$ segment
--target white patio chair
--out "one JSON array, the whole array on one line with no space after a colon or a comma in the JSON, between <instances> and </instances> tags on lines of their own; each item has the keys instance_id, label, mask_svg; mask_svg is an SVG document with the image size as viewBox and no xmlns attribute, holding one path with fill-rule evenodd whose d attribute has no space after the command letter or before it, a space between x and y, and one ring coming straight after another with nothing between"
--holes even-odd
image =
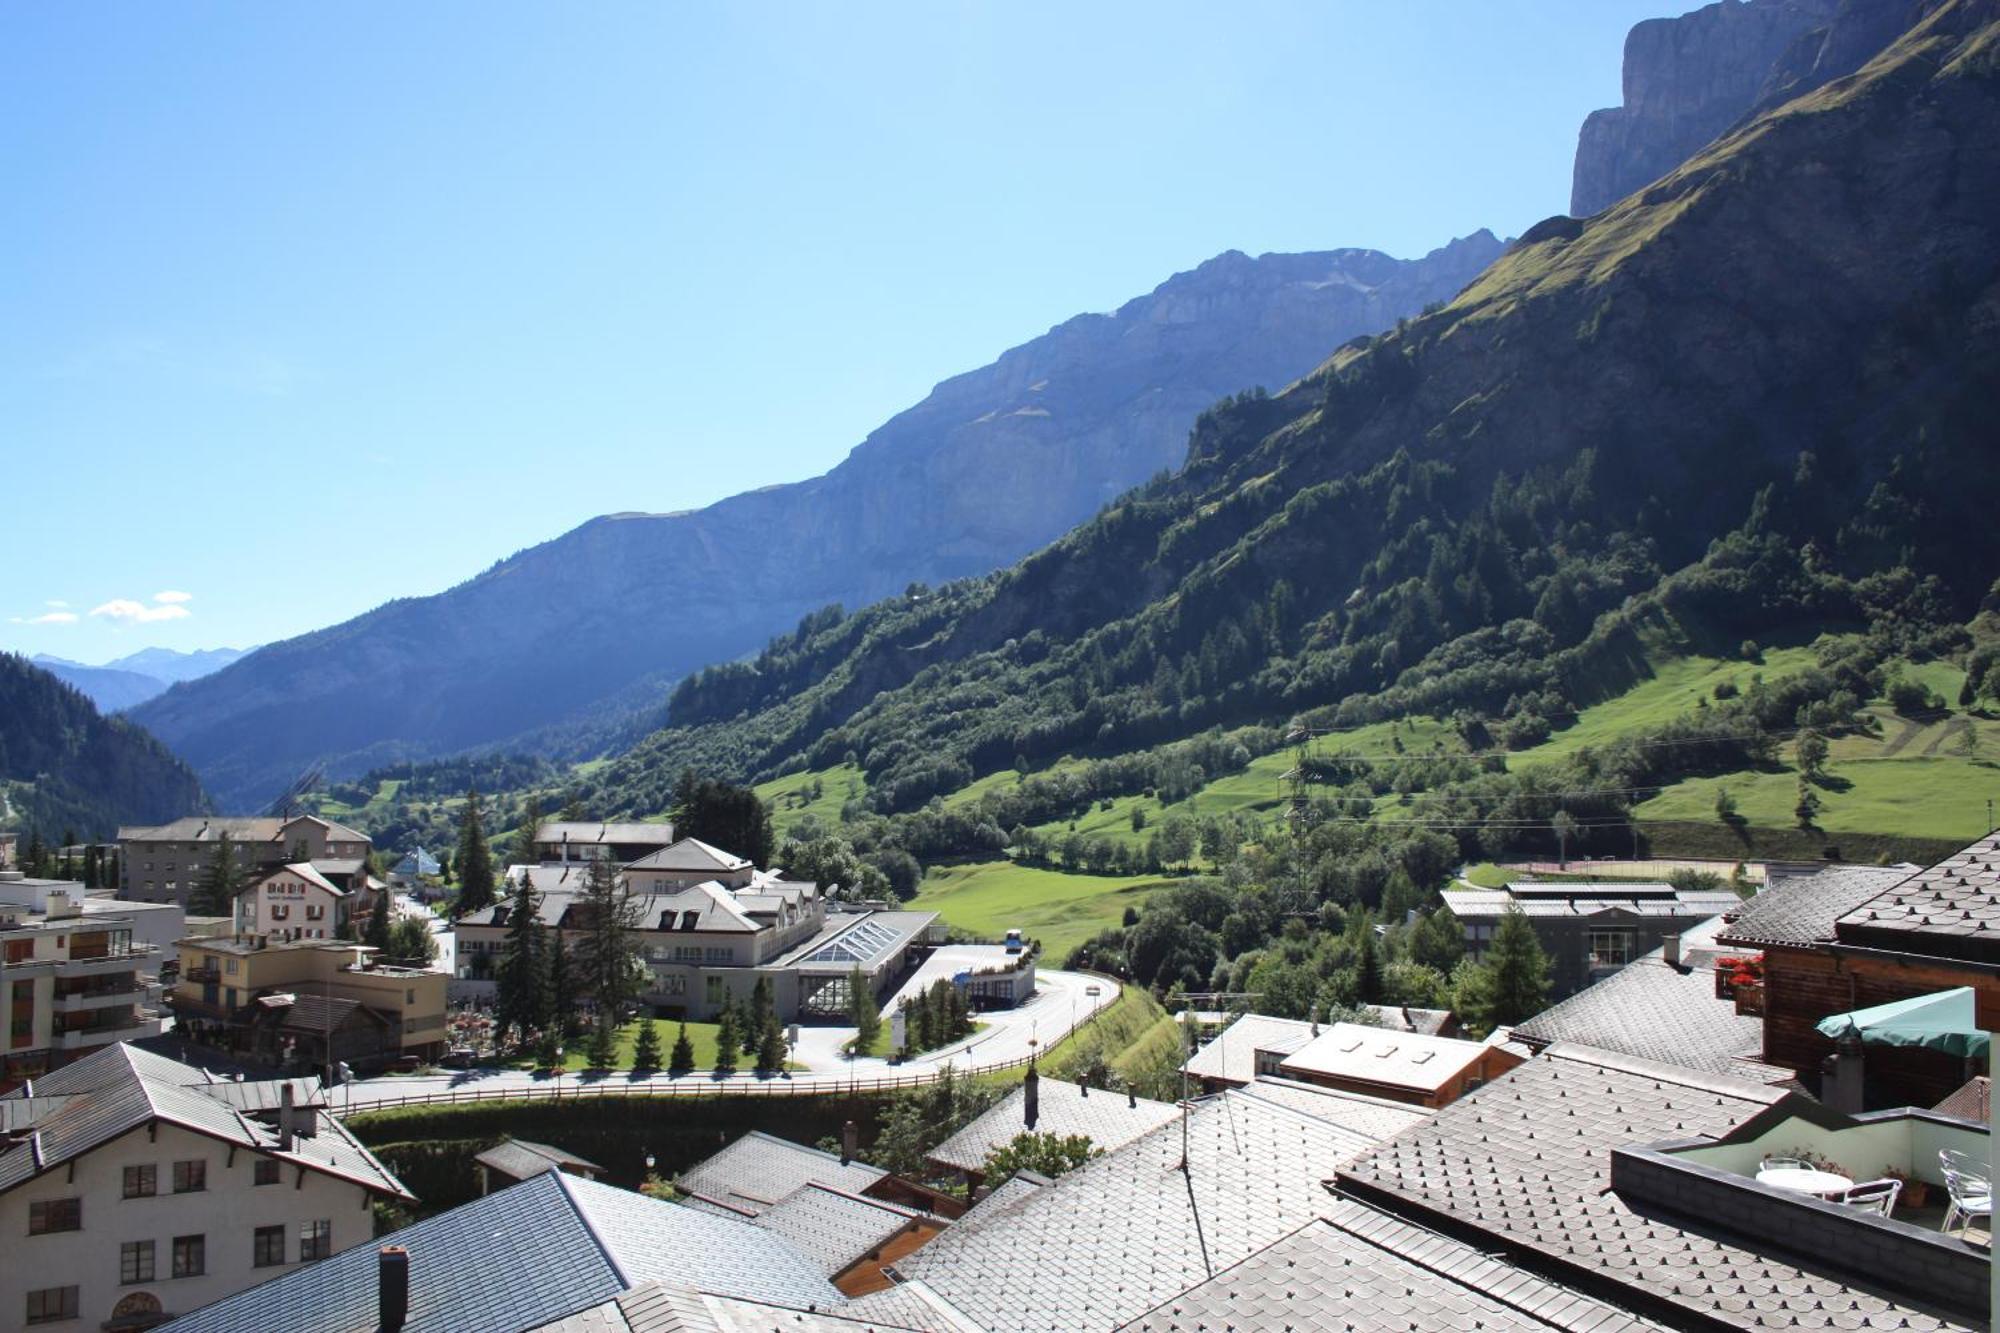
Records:
<instances>
[{"instance_id":1,"label":"white patio chair","mask_svg":"<svg viewBox=\"0 0 2000 1333\"><path fill-rule=\"evenodd\" d=\"M1861 1210L1874 1212L1886 1218L1892 1216L1903 1182L1895 1178L1885 1178L1859 1183L1847 1191L1841 1201L1848 1206Z\"/></svg>"},{"instance_id":2,"label":"white patio chair","mask_svg":"<svg viewBox=\"0 0 2000 1333\"><path fill-rule=\"evenodd\" d=\"M1975 1218L1985 1218L1990 1230L1992 1211L1992 1192L1990 1182L1984 1178L1964 1173L1954 1166L1946 1165L1943 1170L1950 1198L1950 1203L1941 1230L1948 1234L1961 1219L1969 1221Z\"/></svg>"},{"instance_id":3,"label":"white patio chair","mask_svg":"<svg viewBox=\"0 0 2000 1333\"><path fill-rule=\"evenodd\" d=\"M1990 1164L1986 1160L1960 1150L1940 1149L1939 1156L1941 1167L1948 1170L1955 1170L1967 1178L1982 1181L1991 1181Z\"/></svg>"}]
</instances>

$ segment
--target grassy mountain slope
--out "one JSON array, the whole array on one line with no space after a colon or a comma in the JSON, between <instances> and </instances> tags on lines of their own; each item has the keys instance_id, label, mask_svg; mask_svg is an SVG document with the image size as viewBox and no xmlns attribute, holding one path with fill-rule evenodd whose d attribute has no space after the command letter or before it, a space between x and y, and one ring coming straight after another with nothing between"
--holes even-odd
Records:
<instances>
[{"instance_id":1,"label":"grassy mountain slope","mask_svg":"<svg viewBox=\"0 0 2000 1333\"><path fill-rule=\"evenodd\" d=\"M1593 218L1542 223L1450 305L1379 338L1355 340L1282 395L1243 395L1203 415L1180 473L1136 492L1060 541L997 575L806 622L751 663L707 670L675 690L668 727L592 774L584 787L593 808L655 810L683 764L760 780L852 762L877 810L907 810L1008 769L1142 750L1222 724L1308 722L1346 727L1423 714L1518 731L1622 695L1669 656L1728 657L1745 636L1805 645L1822 631L1872 631L1873 670L1917 628L1965 621L2000 568L2000 547L1987 520L2000 489L1986 462L1991 403L2000 400L2000 115L1994 3L1962 0L1938 8L1863 70L1758 116L1655 184ZM1672 655L1648 647L1663 632L1683 641Z\"/></svg>"},{"instance_id":2,"label":"grassy mountain slope","mask_svg":"<svg viewBox=\"0 0 2000 1333\"><path fill-rule=\"evenodd\" d=\"M122 718L101 716L84 694L19 656L0 653L0 828L37 828L51 841L67 828L87 837L109 837L120 822L160 822L209 808L195 775L152 736Z\"/></svg>"},{"instance_id":3,"label":"grassy mountain slope","mask_svg":"<svg viewBox=\"0 0 2000 1333\"><path fill-rule=\"evenodd\" d=\"M594 753L636 709L656 716L663 686L690 669L743 654L804 613L830 602L864 603L917 583L985 573L1049 541L1135 483L1172 466L1198 413L1219 395L1256 382L1280 385L1307 371L1333 342L1385 327L1455 293L1497 254L1501 243L1484 231L1414 261L1361 250L1256 257L1227 253L1106 315L1077 316L976 371L943 382L923 401L884 424L826 476L735 496L697 512L611 514L501 562L473 580L435 596L401 599L337 626L263 648L223 670L142 704L133 715L184 754L225 801L267 800L314 762L338 780L377 766L502 745L571 757ZM615 479L591 480L608 492L630 491Z\"/></svg>"}]
</instances>

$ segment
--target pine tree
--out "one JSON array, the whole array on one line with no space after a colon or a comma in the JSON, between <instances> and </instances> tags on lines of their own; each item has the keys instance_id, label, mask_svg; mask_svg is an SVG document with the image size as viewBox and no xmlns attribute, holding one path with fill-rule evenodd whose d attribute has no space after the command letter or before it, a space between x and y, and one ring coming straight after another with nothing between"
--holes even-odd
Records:
<instances>
[{"instance_id":1,"label":"pine tree","mask_svg":"<svg viewBox=\"0 0 2000 1333\"><path fill-rule=\"evenodd\" d=\"M719 1018L717 1032L717 1054L714 1071L719 1075L726 1076L734 1073L737 1067L740 1032L737 1013L733 1005L726 1004Z\"/></svg>"},{"instance_id":2,"label":"pine tree","mask_svg":"<svg viewBox=\"0 0 2000 1333\"><path fill-rule=\"evenodd\" d=\"M879 1036L882 1025L880 1011L866 977L860 968L851 969L848 980L849 992L848 1015L849 1023L857 1029L852 1047L858 1055L868 1053Z\"/></svg>"},{"instance_id":3,"label":"pine tree","mask_svg":"<svg viewBox=\"0 0 2000 1333\"><path fill-rule=\"evenodd\" d=\"M1490 1027L1522 1023L1545 1008L1551 983L1550 962L1525 914L1517 907L1510 907L1498 925L1485 965L1487 976L1487 1013L1482 1016Z\"/></svg>"},{"instance_id":4,"label":"pine tree","mask_svg":"<svg viewBox=\"0 0 2000 1333\"><path fill-rule=\"evenodd\" d=\"M224 916L233 915L236 897L244 886L244 874L231 837L226 830L219 835L202 870L188 904L189 915Z\"/></svg>"},{"instance_id":5,"label":"pine tree","mask_svg":"<svg viewBox=\"0 0 2000 1333\"><path fill-rule=\"evenodd\" d=\"M1359 928L1357 932L1355 969L1356 995L1363 1004L1380 1002L1383 985L1383 965L1379 941L1375 933L1372 916L1365 911L1358 914Z\"/></svg>"},{"instance_id":6,"label":"pine tree","mask_svg":"<svg viewBox=\"0 0 2000 1333\"><path fill-rule=\"evenodd\" d=\"M771 982L768 977L760 976L753 989L750 1005L749 1016L742 1038L742 1051L747 1054L755 1053L769 1025L775 1022L775 1012Z\"/></svg>"},{"instance_id":7,"label":"pine tree","mask_svg":"<svg viewBox=\"0 0 2000 1333\"><path fill-rule=\"evenodd\" d=\"M510 860L515 864L530 866L537 864L538 859L534 846L536 835L543 820L542 807L538 795L531 794L525 800Z\"/></svg>"},{"instance_id":8,"label":"pine tree","mask_svg":"<svg viewBox=\"0 0 2000 1333\"><path fill-rule=\"evenodd\" d=\"M495 881L491 855L485 838L477 788L470 788L461 817L457 862L460 887L456 903L456 914L461 916L484 909L495 901Z\"/></svg>"},{"instance_id":9,"label":"pine tree","mask_svg":"<svg viewBox=\"0 0 2000 1333\"><path fill-rule=\"evenodd\" d=\"M553 1026L543 1031L536 1045L535 1060L538 1066L545 1069L554 1069L562 1067L566 1060L566 1053L563 1047L560 1033Z\"/></svg>"},{"instance_id":10,"label":"pine tree","mask_svg":"<svg viewBox=\"0 0 2000 1333\"><path fill-rule=\"evenodd\" d=\"M363 937L363 942L375 948L383 955L388 955L391 949L391 939L390 892L385 887L376 893L374 902Z\"/></svg>"},{"instance_id":11,"label":"pine tree","mask_svg":"<svg viewBox=\"0 0 2000 1333\"><path fill-rule=\"evenodd\" d=\"M660 1066L660 1044L655 1021L649 1014L641 1023L634 1047L633 1068L637 1070L652 1071Z\"/></svg>"},{"instance_id":12,"label":"pine tree","mask_svg":"<svg viewBox=\"0 0 2000 1333\"><path fill-rule=\"evenodd\" d=\"M756 1048L756 1072L761 1076L773 1075L783 1071L786 1061L786 1046L784 1034L775 1016L768 1020L761 1033Z\"/></svg>"},{"instance_id":13,"label":"pine tree","mask_svg":"<svg viewBox=\"0 0 2000 1333\"><path fill-rule=\"evenodd\" d=\"M504 1045L510 1030L525 1038L529 1032L548 1026L549 1013L547 963L538 916L540 901L531 881L524 877L508 908L507 930L497 971L495 1019L495 1045Z\"/></svg>"},{"instance_id":14,"label":"pine tree","mask_svg":"<svg viewBox=\"0 0 2000 1333\"><path fill-rule=\"evenodd\" d=\"M669 1072L676 1077L690 1073L695 1068L695 1054L684 1020L680 1026L679 1033L673 1046L669 1064Z\"/></svg>"},{"instance_id":15,"label":"pine tree","mask_svg":"<svg viewBox=\"0 0 2000 1333\"><path fill-rule=\"evenodd\" d=\"M614 1068L616 1063L616 1032L615 1019L601 1012L592 1027L588 1050L588 1066L593 1069L608 1070Z\"/></svg>"},{"instance_id":16,"label":"pine tree","mask_svg":"<svg viewBox=\"0 0 2000 1333\"><path fill-rule=\"evenodd\" d=\"M600 1012L616 1017L637 994L641 975L639 957L640 906L608 857L591 861L580 905L585 930L577 956L582 985L595 1000Z\"/></svg>"},{"instance_id":17,"label":"pine tree","mask_svg":"<svg viewBox=\"0 0 2000 1333\"><path fill-rule=\"evenodd\" d=\"M578 977L562 931L558 928L552 931L553 940L548 952L548 992L551 1024L567 1038L573 1036L577 1030L578 1004Z\"/></svg>"}]
</instances>

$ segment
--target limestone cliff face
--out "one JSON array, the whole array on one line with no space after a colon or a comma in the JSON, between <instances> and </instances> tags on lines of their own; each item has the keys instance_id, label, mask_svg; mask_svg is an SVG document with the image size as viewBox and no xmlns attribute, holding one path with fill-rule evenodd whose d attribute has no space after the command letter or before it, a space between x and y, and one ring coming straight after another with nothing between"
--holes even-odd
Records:
<instances>
[{"instance_id":1,"label":"limestone cliff face","mask_svg":"<svg viewBox=\"0 0 2000 1333\"><path fill-rule=\"evenodd\" d=\"M1843 11L1858 11L1865 18L1892 11L1906 18L1909 6L1901 0L1722 0L1676 18L1641 21L1627 35L1623 68L1623 106L1595 111L1582 126L1574 168L1571 215L1588 217L1668 173L1764 102L1781 64L1787 69L1790 96L1838 73L1851 72L1908 25L1895 20L1865 54L1837 46L1821 60L1824 32Z\"/></svg>"},{"instance_id":2,"label":"limestone cliff face","mask_svg":"<svg viewBox=\"0 0 2000 1333\"><path fill-rule=\"evenodd\" d=\"M1077 316L976 371L953 378L870 435L837 468L814 480L742 494L693 513L610 515L518 555L446 593L394 602L344 624L262 649L225 670L146 702L134 714L190 761L224 803L243 807L271 796L310 762L347 775L381 762L451 753L639 705L664 703L664 685L693 668L741 655L824 604L860 605L919 581L933 583L997 569L1059 536L1129 487L1181 462L1194 418L1219 398L1261 384L1275 391L1316 366L1335 346L1454 296L1502 251L1501 241L1483 230L1412 262L1365 250L1215 258L1107 315Z\"/></svg>"}]
</instances>

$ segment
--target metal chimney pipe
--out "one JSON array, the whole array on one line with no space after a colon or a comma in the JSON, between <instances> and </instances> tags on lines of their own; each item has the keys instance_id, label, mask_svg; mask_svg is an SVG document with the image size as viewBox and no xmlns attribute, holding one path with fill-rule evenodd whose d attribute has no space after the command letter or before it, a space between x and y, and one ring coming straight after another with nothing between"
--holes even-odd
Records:
<instances>
[{"instance_id":1,"label":"metal chimney pipe","mask_svg":"<svg viewBox=\"0 0 2000 1333\"><path fill-rule=\"evenodd\" d=\"M283 1083L281 1089L278 1123L278 1151L289 1154L293 1149L294 1103L294 1089L290 1080L286 1079Z\"/></svg>"},{"instance_id":2,"label":"metal chimney pipe","mask_svg":"<svg viewBox=\"0 0 2000 1333\"><path fill-rule=\"evenodd\" d=\"M1023 1082L1024 1094L1024 1118L1026 1129L1033 1132L1039 1117L1039 1076L1032 1063Z\"/></svg>"},{"instance_id":3,"label":"metal chimney pipe","mask_svg":"<svg viewBox=\"0 0 2000 1333\"><path fill-rule=\"evenodd\" d=\"M852 1119L843 1122L841 1141L841 1163L846 1166L858 1153L858 1124Z\"/></svg>"},{"instance_id":4,"label":"metal chimney pipe","mask_svg":"<svg viewBox=\"0 0 2000 1333\"><path fill-rule=\"evenodd\" d=\"M409 1256L406 1248L398 1245L382 1246L378 1253L378 1333L398 1333L404 1326L408 1312Z\"/></svg>"}]
</instances>

